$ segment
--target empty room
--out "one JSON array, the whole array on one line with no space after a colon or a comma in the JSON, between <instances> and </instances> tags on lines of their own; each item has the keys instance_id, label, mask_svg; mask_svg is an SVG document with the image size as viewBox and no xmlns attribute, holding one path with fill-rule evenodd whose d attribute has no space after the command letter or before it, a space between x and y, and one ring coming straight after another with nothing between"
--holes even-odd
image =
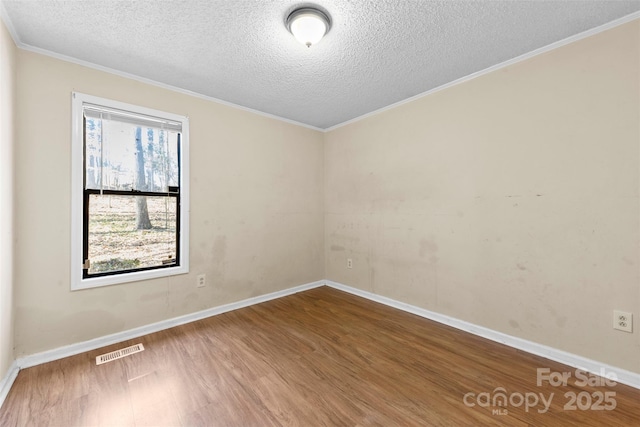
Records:
<instances>
[{"instance_id":1,"label":"empty room","mask_svg":"<svg viewBox=\"0 0 640 427\"><path fill-rule=\"evenodd\" d=\"M0 426L640 426L640 0L477 1L381 0L0 0Z\"/></svg>"}]
</instances>

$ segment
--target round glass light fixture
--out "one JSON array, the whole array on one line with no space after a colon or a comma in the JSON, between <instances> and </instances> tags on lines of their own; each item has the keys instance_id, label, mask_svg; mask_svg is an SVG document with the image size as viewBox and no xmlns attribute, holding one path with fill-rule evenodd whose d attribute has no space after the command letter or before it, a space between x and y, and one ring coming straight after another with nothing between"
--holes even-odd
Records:
<instances>
[{"instance_id":1,"label":"round glass light fixture","mask_svg":"<svg viewBox=\"0 0 640 427\"><path fill-rule=\"evenodd\" d=\"M330 28L330 20L327 14L315 8L309 7L304 7L295 10L287 17L286 22L287 29L292 33L297 40L308 47L320 41Z\"/></svg>"}]
</instances>

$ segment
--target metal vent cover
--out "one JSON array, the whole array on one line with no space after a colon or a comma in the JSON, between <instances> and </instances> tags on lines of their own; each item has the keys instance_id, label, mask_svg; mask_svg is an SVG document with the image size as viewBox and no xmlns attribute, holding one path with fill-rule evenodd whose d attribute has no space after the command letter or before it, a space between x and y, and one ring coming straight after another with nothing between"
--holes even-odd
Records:
<instances>
[{"instance_id":1,"label":"metal vent cover","mask_svg":"<svg viewBox=\"0 0 640 427\"><path fill-rule=\"evenodd\" d=\"M141 343L135 345L98 356L96 358L96 365L99 365L137 353L143 351L145 346Z\"/></svg>"}]
</instances>

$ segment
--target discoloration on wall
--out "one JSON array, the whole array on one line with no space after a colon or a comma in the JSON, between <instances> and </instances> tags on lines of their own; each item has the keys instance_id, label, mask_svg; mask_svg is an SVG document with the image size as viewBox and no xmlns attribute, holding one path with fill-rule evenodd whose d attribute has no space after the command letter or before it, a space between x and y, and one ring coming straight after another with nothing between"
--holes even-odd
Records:
<instances>
[{"instance_id":1,"label":"discoloration on wall","mask_svg":"<svg viewBox=\"0 0 640 427\"><path fill-rule=\"evenodd\" d=\"M144 295L140 298L140 302L149 302L168 297L166 292L158 292L150 294Z\"/></svg>"},{"instance_id":2,"label":"discoloration on wall","mask_svg":"<svg viewBox=\"0 0 640 427\"><path fill-rule=\"evenodd\" d=\"M326 137L326 246L344 246L344 252L326 251L327 278L480 325L640 373L640 334L619 334L611 328L611 311L617 307L640 313L639 228L640 118L640 21L635 21L506 68L509 72L491 73L329 132ZM354 269L346 269L345 256L354 258Z\"/></svg>"},{"instance_id":3,"label":"discoloration on wall","mask_svg":"<svg viewBox=\"0 0 640 427\"><path fill-rule=\"evenodd\" d=\"M224 304L323 279L324 260L323 208L323 135L318 132L218 104L26 51L18 51L18 134L16 172L22 190L16 200L18 219L16 230L20 238L16 248L16 354L20 356L86 340ZM76 91L187 116L190 120L190 233L191 261L190 274L73 292L69 291L70 215L70 153L71 91ZM196 289L197 274L207 274L207 285ZM58 190L50 193L37 191L44 181ZM32 117L39 117L39 126L33 126ZM38 268L33 268L33 260L37 260Z\"/></svg>"},{"instance_id":4,"label":"discoloration on wall","mask_svg":"<svg viewBox=\"0 0 640 427\"><path fill-rule=\"evenodd\" d=\"M438 249L438 248L437 244L427 239L421 239L420 242L419 256L424 257L428 254L432 254L436 253ZM434 256L432 255L432 259Z\"/></svg>"},{"instance_id":5,"label":"discoloration on wall","mask_svg":"<svg viewBox=\"0 0 640 427\"><path fill-rule=\"evenodd\" d=\"M213 259L217 262L222 262L225 260L227 244L226 243L226 236L217 236L215 239L212 254Z\"/></svg>"}]
</instances>

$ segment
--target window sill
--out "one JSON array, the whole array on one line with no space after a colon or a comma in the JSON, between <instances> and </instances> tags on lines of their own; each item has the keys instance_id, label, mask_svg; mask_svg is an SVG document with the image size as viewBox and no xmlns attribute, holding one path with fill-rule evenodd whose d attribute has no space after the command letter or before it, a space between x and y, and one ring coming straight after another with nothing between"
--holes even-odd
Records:
<instances>
[{"instance_id":1,"label":"window sill","mask_svg":"<svg viewBox=\"0 0 640 427\"><path fill-rule=\"evenodd\" d=\"M104 276L92 278L86 278L79 277L71 283L71 291L81 290L139 281L165 277L183 274L187 274L189 271L188 267L184 266L179 266L153 270L125 273L109 276Z\"/></svg>"}]
</instances>

